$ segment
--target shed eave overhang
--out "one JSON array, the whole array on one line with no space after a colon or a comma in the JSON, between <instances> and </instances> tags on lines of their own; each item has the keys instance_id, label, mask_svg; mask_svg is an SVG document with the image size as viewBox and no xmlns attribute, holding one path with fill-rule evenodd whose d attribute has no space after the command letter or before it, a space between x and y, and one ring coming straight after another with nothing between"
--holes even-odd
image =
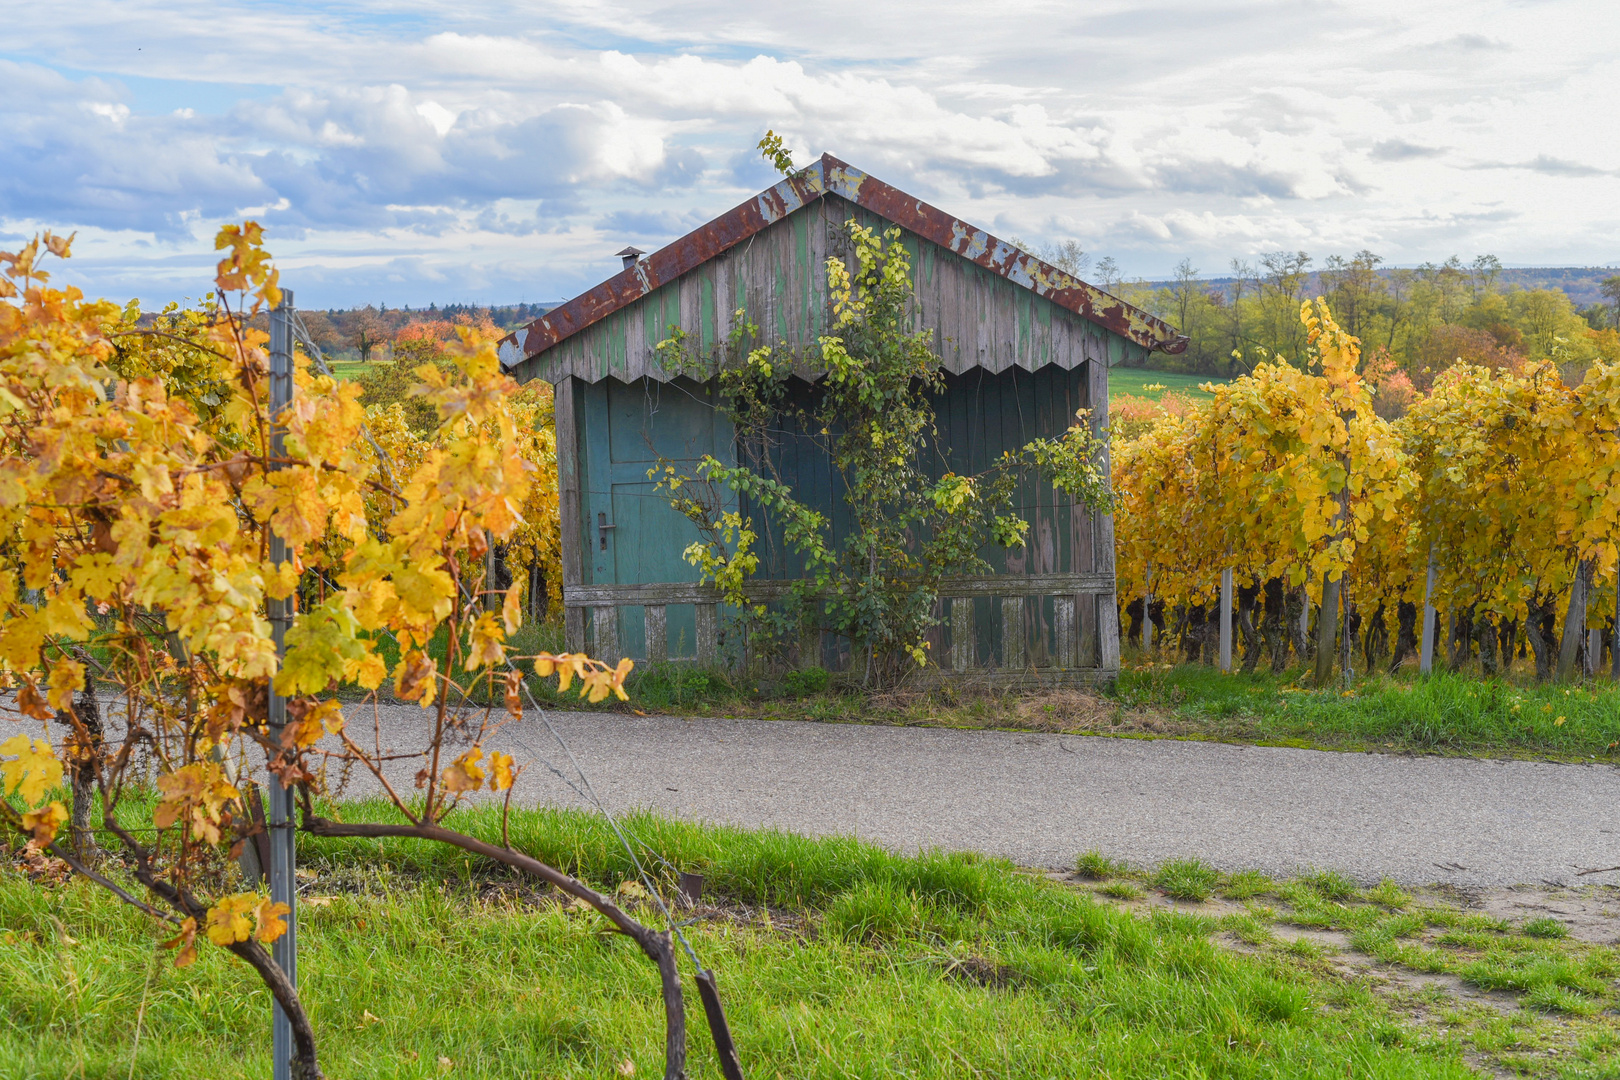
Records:
<instances>
[{"instance_id":1,"label":"shed eave overhang","mask_svg":"<svg viewBox=\"0 0 1620 1080\"><path fill-rule=\"evenodd\" d=\"M979 228L966 223L826 153L814 163L503 338L498 347L502 365L509 369L537 356L827 194L836 194L1146 349L1174 354L1185 350L1188 340L1165 322Z\"/></svg>"}]
</instances>

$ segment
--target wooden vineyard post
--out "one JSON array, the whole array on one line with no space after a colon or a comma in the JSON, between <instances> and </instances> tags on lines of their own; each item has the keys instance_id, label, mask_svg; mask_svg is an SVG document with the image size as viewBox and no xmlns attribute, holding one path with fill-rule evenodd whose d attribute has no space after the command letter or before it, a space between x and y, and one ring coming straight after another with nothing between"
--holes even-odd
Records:
<instances>
[{"instance_id":1,"label":"wooden vineyard post","mask_svg":"<svg viewBox=\"0 0 1620 1080\"><path fill-rule=\"evenodd\" d=\"M1422 675L1432 674L1435 629L1437 620L1437 613L1433 603L1433 596L1436 578L1436 568L1433 550L1431 546L1427 568L1419 662L1419 670Z\"/></svg>"},{"instance_id":2,"label":"wooden vineyard post","mask_svg":"<svg viewBox=\"0 0 1620 1080\"><path fill-rule=\"evenodd\" d=\"M1220 671L1230 673L1232 669L1233 621L1232 603L1233 599L1233 569L1229 567L1222 570L1220 587L1219 656Z\"/></svg>"},{"instance_id":3,"label":"wooden vineyard post","mask_svg":"<svg viewBox=\"0 0 1620 1080\"><path fill-rule=\"evenodd\" d=\"M1573 677L1580 644L1580 635L1585 623L1587 600L1594 564L1592 559L1582 559L1578 564L1576 573L1571 589L1569 607L1565 618L1556 678L1560 681L1567 681Z\"/></svg>"},{"instance_id":4,"label":"wooden vineyard post","mask_svg":"<svg viewBox=\"0 0 1620 1080\"><path fill-rule=\"evenodd\" d=\"M1340 597L1343 579L1331 579L1325 571L1323 577L1323 595L1318 622L1318 636L1315 669L1315 684L1319 687L1327 685L1331 678L1336 659L1335 652L1339 619Z\"/></svg>"},{"instance_id":5,"label":"wooden vineyard post","mask_svg":"<svg viewBox=\"0 0 1620 1080\"><path fill-rule=\"evenodd\" d=\"M496 612L500 610L501 600L496 594L497 555L495 545L491 542L486 548L484 560L485 577L484 582L483 610L489 612Z\"/></svg>"},{"instance_id":6,"label":"wooden vineyard post","mask_svg":"<svg viewBox=\"0 0 1620 1080\"><path fill-rule=\"evenodd\" d=\"M1300 585L1301 603L1301 610L1297 638L1301 665L1306 661L1306 652L1309 638L1311 603L1309 592L1308 581Z\"/></svg>"},{"instance_id":7,"label":"wooden vineyard post","mask_svg":"<svg viewBox=\"0 0 1620 1080\"><path fill-rule=\"evenodd\" d=\"M1145 574L1145 585L1143 597L1144 605L1141 638L1141 643L1144 653L1152 650L1154 639L1153 625L1151 615L1152 593L1152 573L1150 563Z\"/></svg>"}]
</instances>

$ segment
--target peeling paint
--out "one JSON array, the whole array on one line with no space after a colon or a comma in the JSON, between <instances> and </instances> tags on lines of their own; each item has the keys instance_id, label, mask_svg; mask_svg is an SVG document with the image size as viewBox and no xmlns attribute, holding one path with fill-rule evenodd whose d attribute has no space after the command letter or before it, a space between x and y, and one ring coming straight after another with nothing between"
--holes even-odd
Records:
<instances>
[{"instance_id":1,"label":"peeling paint","mask_svg":"<svg viewBox=\"0 0 1620 1080\"><path fill-rule=\"evenodd\" d=\"M1174 354L1185 350L1188 340L1167 323L1000 240L827 154L821 159L768 190L652 254L503 339L499 353L504 366L511 367L542 352L738 244L823 195L836 194L1146 348Z\"/></svg>"}]
</instances>

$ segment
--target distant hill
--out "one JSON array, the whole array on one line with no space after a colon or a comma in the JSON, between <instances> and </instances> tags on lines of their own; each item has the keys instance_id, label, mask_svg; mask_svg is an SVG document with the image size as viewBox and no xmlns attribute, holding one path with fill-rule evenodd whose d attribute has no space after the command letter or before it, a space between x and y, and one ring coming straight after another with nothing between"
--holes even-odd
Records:
<instances>
[{"instance_id":1,"label":"distant hill","mask_svg":"<svg viewBox=\"0 0 1620 1080\"><path fill-rule=\"evenodd\" d=\"M1601 281L1620 272L1620 267L1504 267L1498 277L1499 288L1519 287L1527 289L1554 288L1563 290L1578 307L1610 302L1601 294ZM1204 288L1228 290L1238 281L1234 276L1200 277L1197 282ZM1313 273L1310 277L1307 293L1320 292L1320 277ZM1175 282L1167 280L1156 280L1143 283L1152 288L1171 287ZM1394 267L1379 270L1380 276L1388 277Z\"/></svg>"},{"instance_id":2,"label":"distant hill","mask_svg":"<svg viewBox=\"0 0 1620 1080\"><path fill-rule=\"evenodd\" d=\"M405 307L385 310L396 315L403 313L407 318L403 321L412 321L416 319L442 319L453 322L459 314L476 317L485 312L497 326L510 330L523 326L556 307L558 303L525 303L513 305L500 305L482 306L473 304L453 303L441 306L433 303L426 308ZM332 309L328 314L334 316L340 315L342 309Z\"/></svg>"},{"instance_id":3,"label":"distant hill","mask_svg":"<svg viewBox=\"0 0 1620 1080\"><path fill-rule=\"evenodd\" d=\"M1504 268L1499 279L1506 286L1518 285L1524 288L1558 288L1563 290L1577 306L1583 307L1596 303L1609 303L1600 290L1601 282L1606 278L1620 273L1620 267L1568 267L1564 268Z\"/></svg>"}]
</instances>

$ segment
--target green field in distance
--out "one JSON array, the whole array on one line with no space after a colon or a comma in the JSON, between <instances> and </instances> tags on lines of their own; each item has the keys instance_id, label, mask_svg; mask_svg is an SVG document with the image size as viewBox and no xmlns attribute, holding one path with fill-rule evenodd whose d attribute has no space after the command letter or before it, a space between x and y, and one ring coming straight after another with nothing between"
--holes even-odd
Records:
<instances>
[{"instance_id":1,"label":"green field in distance","mask_svg":"<svg viewBox=\"0 0 1620 1080\"><path fill-rule=\"evenodd\" d=\"M1174 390L1192 399L1206 399L1213 396L1198 388L1203 383L1222 383L1230 381L1219 377L1167 372L1140 368L1114 367L1109 370L1109 389L1111 397L1126 395L1157 400L1165 390ZM1147 389L1150 385L1158 388Z\"/></svg>"}]
</instances>

